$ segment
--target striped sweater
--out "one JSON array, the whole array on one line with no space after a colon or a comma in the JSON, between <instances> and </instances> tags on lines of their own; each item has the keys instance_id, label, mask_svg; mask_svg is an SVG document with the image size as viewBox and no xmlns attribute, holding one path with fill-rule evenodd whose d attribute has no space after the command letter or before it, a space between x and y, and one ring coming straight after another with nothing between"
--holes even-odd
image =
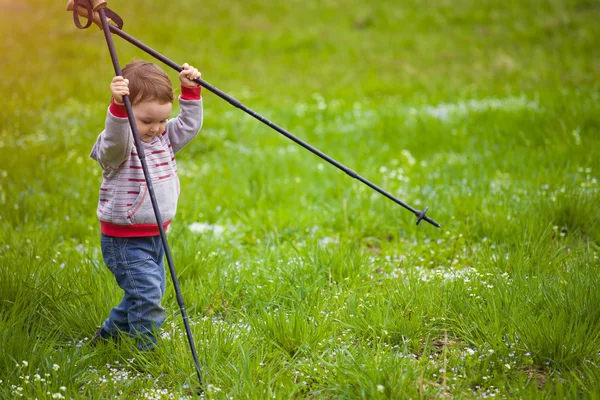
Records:
<instances>
[{"instance_id":1,"label":"striped sweater","mask_svg":"<svg viewBox=\"0 0 600 400\"><path fill-rule=\"evenodd\" d=\"M89 156L100 163L103 173L103 181L100 188L97 215L100 221L101 232L107 235L121 237L152 236L160 234L144 175L124 106L112 102L107 113L105 130L101 132ZM195 137L202 126L203 112L200 88L182 87L182 93L179 98L180 114L167 122L165 131L151 142L142 144L152 184L165 230L175 215L180 191L175 154Z\"/></svg>"}]
</instances>

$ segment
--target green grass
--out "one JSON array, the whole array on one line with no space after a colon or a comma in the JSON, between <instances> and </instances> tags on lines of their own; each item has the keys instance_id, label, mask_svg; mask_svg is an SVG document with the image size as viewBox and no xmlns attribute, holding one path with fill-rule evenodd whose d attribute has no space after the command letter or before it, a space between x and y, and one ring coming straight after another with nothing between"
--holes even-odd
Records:
<instances>
[{"instance_id":1,"label":"green grass","mask_svg":"<svg viewBox=\"0 0 600 400\"><path fill-rule=\"evenodd\" d=\"M444 226L414 225L414 216L205 90L205 124L200 136L178 156L182 194L169 239L203 371L207 398L287 399L468 398L600 398L600 390L600 54L600 2L589 0L568 0L392 2L326 1L132 1L108 4L124 18L126 31L175 61L198 66L206 80L417 209L429 206L429 215ZM105 119L112 68L104 40L97 28L77 31L61 3L0 0L1 103L4 117L0 129L0 398L79 398L92 399L187 398L197 383L172 284L164 300L168 313L158 351L150 356L135 350L130 342L90 349L87 340L121 296L100 255L96 203L101 170L87 155ZM114 38L122 65L145 54Z\"/></svg>"}]
</instances>

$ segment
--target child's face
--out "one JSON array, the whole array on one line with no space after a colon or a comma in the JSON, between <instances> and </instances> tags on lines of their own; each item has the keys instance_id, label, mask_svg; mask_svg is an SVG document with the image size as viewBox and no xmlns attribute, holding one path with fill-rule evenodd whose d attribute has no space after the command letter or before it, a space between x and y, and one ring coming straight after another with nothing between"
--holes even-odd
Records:
<instances>
[{"instance_id":1,"label":"child's face","mask_svg":"<svg viewBox=\"0 0 600 400\"><path fill-rule=\"evenodd\" d=\"M132 107L139 135L143 142L148 143L152 141L156 137L164 132L166 128L166 123L172 109L172 103L162 103L162 104L155 100L138 103Z\"/></svg>"}]
</instances>

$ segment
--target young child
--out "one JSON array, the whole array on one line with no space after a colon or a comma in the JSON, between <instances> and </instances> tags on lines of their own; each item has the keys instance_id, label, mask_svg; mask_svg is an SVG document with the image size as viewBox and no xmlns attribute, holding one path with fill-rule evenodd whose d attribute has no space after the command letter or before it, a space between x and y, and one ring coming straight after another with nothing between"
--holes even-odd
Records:
<instances>
[{"instance_id":1,"label":"young child","mask_svg":"<svg viewBox=\"0 0 600 400\"><path fill-rule=\"evenodd\" d=\"M175 155L180 150L196 136L202 126L203 112L200 87L192 80L202 76L197 69L185 63L179 77L182 91L179 100L181 112L176 118L168 120L174 99L173 90L168 76L159 66L143 61L134 61L123 68L123 76L114 77L109 87L113 98L109 108L104 131L99 135L90 156L98 162L103 170L103 181L101 185L97 215L100 221L102 254L106 265L113 274L124 295L119 305L112 309L109 316L92 338L92 345L111 339L118 339L119 331L137 337L139 349L153 349L156 343L155 333L165 320L166 313L161 304L166 284L163 246L140 160L138 156L123 100L123 95L129 95L137 128L141 139L149 172L165 230L175 215L180 191Z\"/></svg>"}]
</instances>

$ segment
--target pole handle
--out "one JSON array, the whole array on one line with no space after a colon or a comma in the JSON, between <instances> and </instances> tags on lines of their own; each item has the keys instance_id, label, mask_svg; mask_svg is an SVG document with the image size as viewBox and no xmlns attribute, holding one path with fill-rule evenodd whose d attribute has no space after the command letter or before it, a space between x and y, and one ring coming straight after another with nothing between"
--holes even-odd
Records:
<instances>
[{"instance_id":1,"label":"pole handle","mask_svg":"<svg viewBox=\"0 0 600 400\"><path fill-rule=\"evenodd\" d=\"M107 8L107 0L69 0L67 4L66 11L73 12L74 22L79 29L85 29L89 27L92 22L98 26L100 30L103 30L103 26L101 20L98 10L105 9L105 13L109 24L119 27L121 29L123 25L123 20L115 13L111 10ZM87 21L85 25L82 25L79 19L79 16L85 17ZM77 5L77 12L73 11Z\"/></svg>"}]
</instances>

